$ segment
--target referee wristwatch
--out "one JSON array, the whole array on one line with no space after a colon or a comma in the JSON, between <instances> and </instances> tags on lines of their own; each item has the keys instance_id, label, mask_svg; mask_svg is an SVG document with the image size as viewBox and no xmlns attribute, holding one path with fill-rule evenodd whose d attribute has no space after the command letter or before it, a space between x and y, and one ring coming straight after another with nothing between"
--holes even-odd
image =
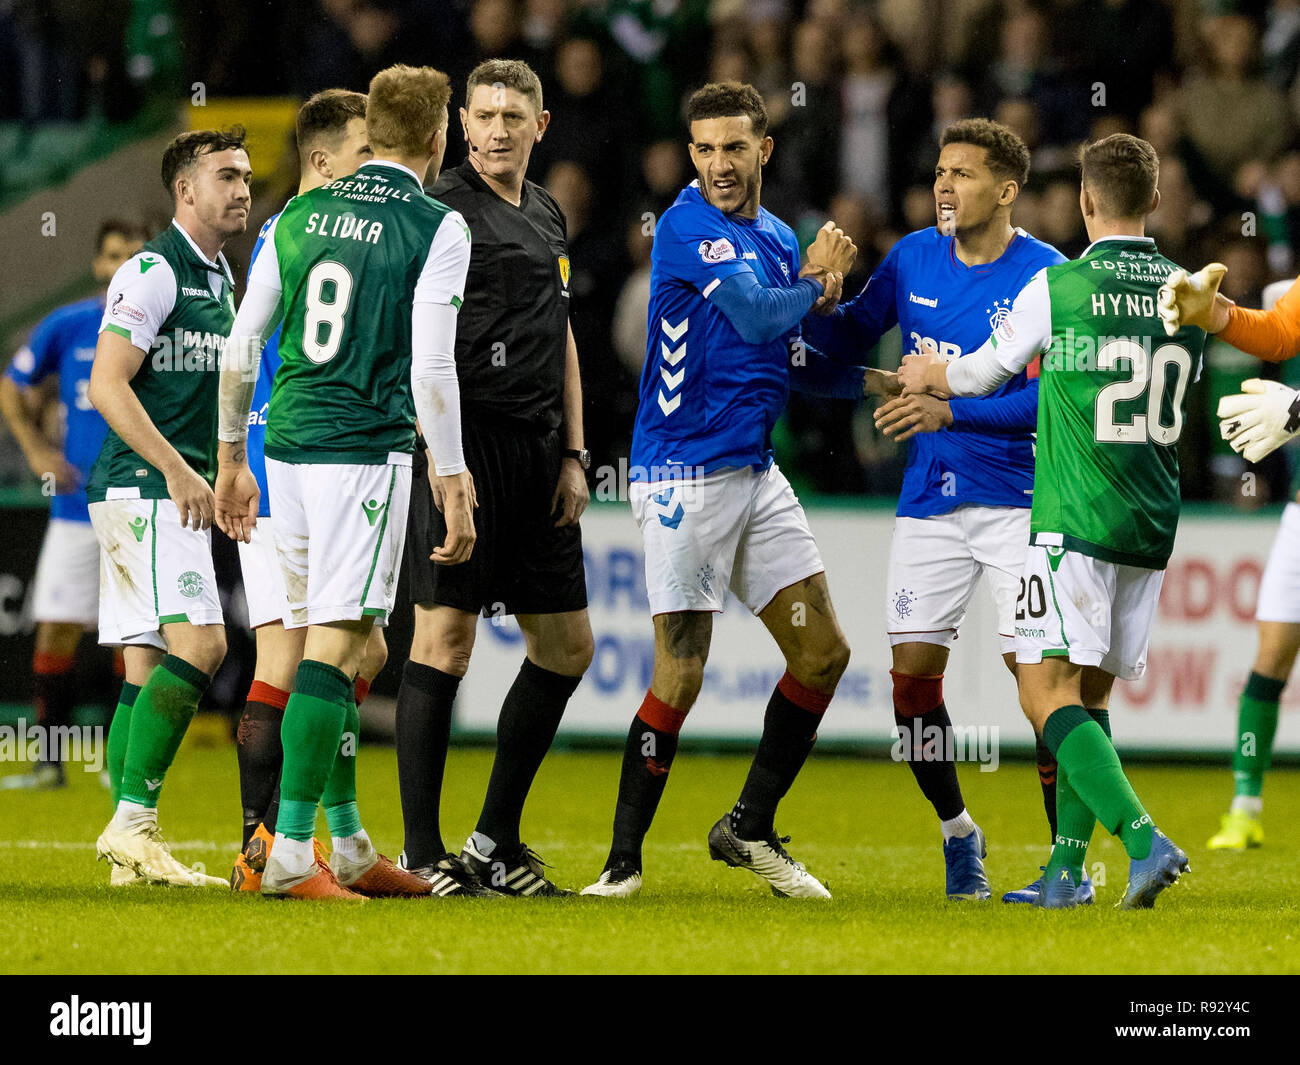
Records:
<instances>
[{"instance_id":1,"label":"referee wristwatch","mask_svg":"<svg viewBox=\"0 0 1300 1065\"><path fill-rule=\"evenodd\" d=\"M562 451L562 458L568 458L575 459L583 470L589 470L591 463L591 454L589 450L585 449L579 449L567 448Z\"/></svg>"}]
</instances>

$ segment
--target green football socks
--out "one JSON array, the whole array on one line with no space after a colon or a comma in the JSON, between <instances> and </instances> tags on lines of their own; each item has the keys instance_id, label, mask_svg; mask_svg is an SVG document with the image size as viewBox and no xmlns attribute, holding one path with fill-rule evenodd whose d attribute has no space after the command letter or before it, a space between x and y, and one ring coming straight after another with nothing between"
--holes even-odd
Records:
<instances>
[{"instance_id":1,"label":"green football socks","mask_svg":"<svg viewBox=\"0 0 1300 1065\"><path fill-rule=\"evenodd\" d=\"M1255 798L1261 795L1263 780L1271 761L1271 752L1278 721L1280 695L1287 681L1270 678L1251 672L1239 701L1238 716L1238 735L1232 758L1235 795Z\"/></svg>"},{"instance_id":2,"label":"green football socks","mask_svg":"<svg viewBox=\"0 0 1300 1065\"><path fill-rule=\"evenodd\" d=\"M1048 880L1062 868L1069 870L1076 885L1081 884L1086 853L1095 826L1096 818L1071 785L1067 774L1058 768L1056 786L1057 831L1054 843L1046 870ZM1102 729L1108 739L1111 735L1107 710L1102 709L1086 711Z\"/></svg>"},{"instance_id":3,"label":"green football socks","mask_svg":"<svg viewBox=\"0 0 1300 1065\"><path fill-rule=\"evenodd\" d=\"M174 758L203 693L209 684L209 677L197 667L176 656L168 655L154 669L136 697L124 726L127 730L125 755L118 798L150 808L156 808L164 777Z\"/></svg>"},{"instance_id":4,"label":"green football socks","mask_svg":"<svg viewBox=\"0 0 1300 1065\"><path fill-rule=\"evenodd\" d=\"M317 807L333 775L338 757L341 737L352 701L352 682L339 668L322 662L305 659L299 664L292 693L286 706L281 729L284 757L280 788L281 796L276 832L291 840L306 841L313 837Z\"/></svg>"},{"instance_id":5,"label":"green football socks","mask_svg":"<svg viewBox=\"0 0 1300 1065\"><path fill-rule=\"evenodd\" d=\"M111 800L115 808L120 797L133 705L141 690L141 686L124 682L119 697L108 731L106 742L106 765L109 776Z\"/></svg>"},{"instance_id":6,"label":"green football socks","mask_svg":"<svg viewBox=\"0 0 1300 1065\"><path fill-rule=\"evenodd\" d=\"M1149 855L1154 837L1154 827L1124 774L1117 753L1103 729L1081 705L1060 707L1048 717L1043 729L1043 740L1058 759L1058 777L1064 774L1070 788L1108 831L1119 837L1130 859L1141 860ZM1060 827L1060 814L1058 809L1058 834L1062 834Z\"/></svg>"},{"instance_id":7,"label":"green football socks","mask_svg":"<svg viewBox=\"0 0 1300 1065\"><path fill-rule=\"evenodd\" d=\"M359 742L360 720L359 712L354 700L348 699L340 742L337 749L332 772L321 799L326 815L331 837L337 839L351 836L362 831L356 799L356 755Z\"/></svg>"}]
</instances>

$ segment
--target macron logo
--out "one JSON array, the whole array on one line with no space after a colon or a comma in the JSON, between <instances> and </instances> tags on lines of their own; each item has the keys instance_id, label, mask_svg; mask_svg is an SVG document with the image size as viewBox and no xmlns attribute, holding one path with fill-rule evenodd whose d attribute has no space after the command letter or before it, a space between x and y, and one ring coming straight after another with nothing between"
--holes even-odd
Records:
<instances>
[{"instance_id":1,"label":"macron logo","mask_svg":"<svg viewBox=\"0 0 1300 1065\"><path fill-rule=\"evenodd\" d=\"M52 1036L92 1037L97 1036L130 1037L134 1045L141 1046L151 1043L151 1002L81 1002L78 996L72 995L69 1002L58 1001L51 1004L50 1011L51 1017L49 1029Z\"/></svg>"},{"instance_id":2,"label":"macron logo","mask_svg":"<svg viewBox=\"0 0 1300 1065\"><path fill-rule=\"evenodd\" d=\"M914 293L909 291L909 301L918 304L937 309L938 303L938 298L927 298L919 296Z\"/></svg>"}]
</instances>

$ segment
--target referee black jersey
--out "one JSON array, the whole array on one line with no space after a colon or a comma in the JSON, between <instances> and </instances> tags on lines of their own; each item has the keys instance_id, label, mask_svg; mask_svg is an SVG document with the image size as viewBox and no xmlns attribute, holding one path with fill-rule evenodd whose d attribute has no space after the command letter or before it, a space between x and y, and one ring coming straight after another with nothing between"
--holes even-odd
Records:
<instances>
[{"instance_id":1,"label":"referee black jersey","mask_svg":"<svg viewBox=\"0 0 1300 1065\"><path fill-rule=\"evenodd\" d=\"M458 314L455 353L462 411L467 417L518 424L545 431L558 429L562 422L570 275L564 216L554 199L541 187L525 179L518 208L491 190L468 160L440 176L431 195L461 213L470 227L472 249L463 303Z\"/></svg>"}]
</instances>

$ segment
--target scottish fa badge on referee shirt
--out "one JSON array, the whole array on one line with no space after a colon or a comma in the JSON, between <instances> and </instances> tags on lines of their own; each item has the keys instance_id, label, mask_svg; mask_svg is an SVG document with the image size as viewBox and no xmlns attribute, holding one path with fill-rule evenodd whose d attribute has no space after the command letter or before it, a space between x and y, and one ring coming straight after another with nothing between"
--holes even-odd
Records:
<instances>
[{"instance_id":1,"label":"scottish fa badge on referee shirt","mask_svg":"<svg viewBox=\"0 0 1300 1065\"><path fill-rule=\"evenodd\" d=\"M558 256L559 269L562 285L567 293L570 277L570 262L568 256Z\"/></svg>"}]
</instances>

